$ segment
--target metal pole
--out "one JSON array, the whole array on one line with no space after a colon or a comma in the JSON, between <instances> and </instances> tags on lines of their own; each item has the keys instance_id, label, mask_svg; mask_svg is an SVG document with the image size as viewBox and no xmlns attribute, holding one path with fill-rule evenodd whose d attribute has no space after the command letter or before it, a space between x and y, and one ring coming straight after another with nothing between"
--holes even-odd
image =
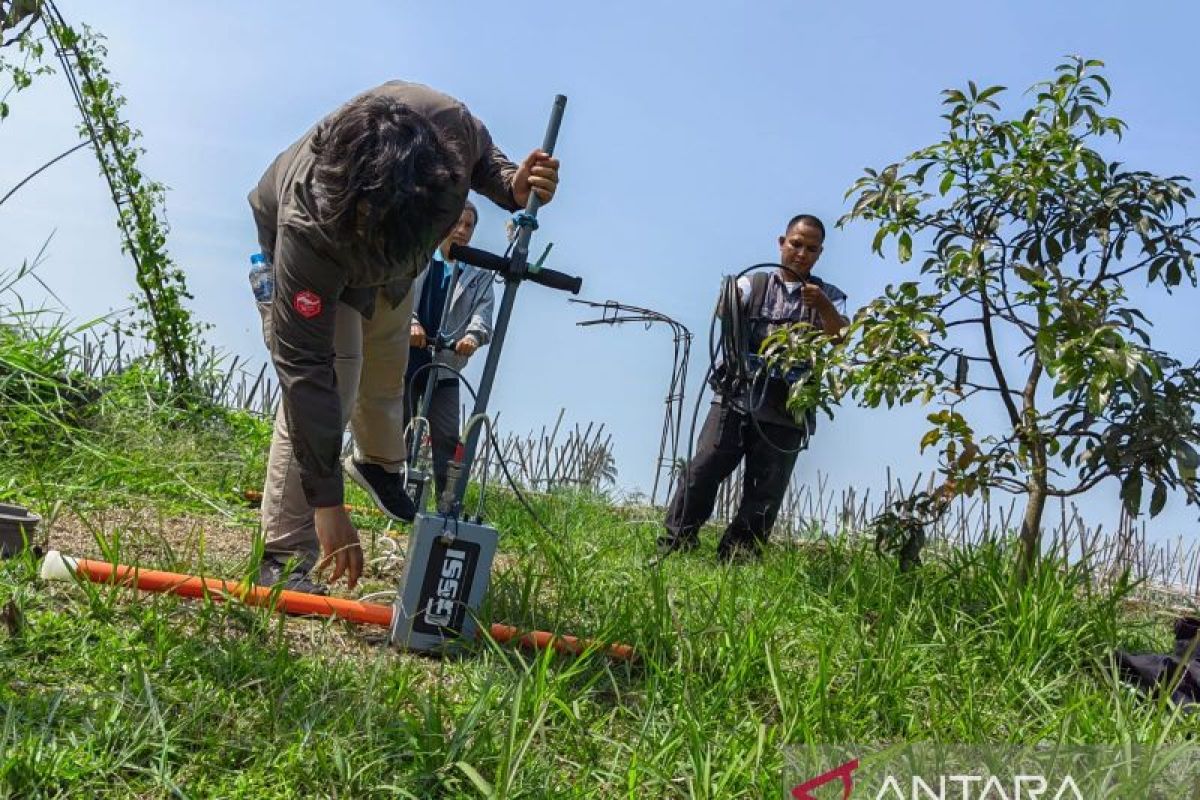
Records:
<instances>
[{"instance_id":1,"label":"metal pole","mask_svg":"<svg viewBox=\"0 0 1200 800\"><path fill-rule=\"evenodd\" d=\"M486 413L518 287L526 271L533 225L520 225L511 258L511 265L505 279L505 287L472 414L472 419ZM456 515L460 511L472 468L481 428L477 424L471 426L464 448L464 455L454 490L453 503L444 511ZM556 95L542 148L547 154L553 154L567 99L564 95ZM531 191L524 213L534 219L541 203L536 192Z\"/></svg>"}]
</instances>

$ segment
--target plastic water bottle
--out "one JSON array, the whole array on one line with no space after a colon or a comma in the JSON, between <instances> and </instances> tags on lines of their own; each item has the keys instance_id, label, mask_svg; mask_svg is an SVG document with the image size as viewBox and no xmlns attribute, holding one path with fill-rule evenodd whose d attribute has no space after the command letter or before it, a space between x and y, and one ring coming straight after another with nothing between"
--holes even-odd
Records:
<instances>
[{"instance_id":1,"label":"plastic water bottle","mask_svg":"<svg viewBox=\"0 0 1200 800\"><path fill-rule=\"evenodd\" d=\"M250 265L249 279L256 301L260 303L270 303L273 295L273 275L270 263L262 253L256 253L250 256Z\"/></svg>"}]
</instances>

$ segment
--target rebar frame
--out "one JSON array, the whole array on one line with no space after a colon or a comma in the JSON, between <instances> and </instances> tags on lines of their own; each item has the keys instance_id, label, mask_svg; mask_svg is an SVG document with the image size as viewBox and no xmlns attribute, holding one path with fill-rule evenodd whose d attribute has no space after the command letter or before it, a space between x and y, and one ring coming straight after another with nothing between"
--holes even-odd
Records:
<instances>
[{"instance_id":1,"label":"rebar frame","mask_svg":"<svg viewBox=\"0 0 1200 800\"><path fill-rule=\"evenodd\" d=\"M602 303L571 298L570 302L601 309L601 318L577 322L578 326L642 324L648 329L658 322L671 328L674 349L670 382L665 401L665 412L650 501L652 505L657 505L658 490L665 470L666 476L665 498L669 498L679 471L678 452L692 334L686 326L663 313L650 309L627 305L611 299Z\"/></svg>"}]
</instances>

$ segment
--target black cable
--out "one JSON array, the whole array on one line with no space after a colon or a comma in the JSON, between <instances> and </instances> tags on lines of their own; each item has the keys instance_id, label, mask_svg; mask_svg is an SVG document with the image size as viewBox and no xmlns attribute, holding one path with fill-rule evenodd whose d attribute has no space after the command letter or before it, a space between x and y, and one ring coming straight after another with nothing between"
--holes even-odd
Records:
<instances>
[{"instance_id":1,"label":"black cable","mask_svg":"<svg viewBox=\"0 0 1200 800\"><path fill-rule=\"evenodd\" d=\"M524 509L538 526L553 539L559 539L563 538L560 534L551 529L538 515L509 471L501 452L501 449L490 421L486 426L490 443L495 452L497 461L506 480ZM440 369L454 373L461 382L465 385L473 400L477 399L477 393L471 383L460 371L446 365L436 365ZM414 373L410 381L414 380L418 374L435 366L433 363L420 366ZM556 562L562 563L562 559L555 548L551 554Z\"/></svg>"},{"instance_id":2,"label":"black cable","mask_svg":"<svg viewBox=\"0 0 1200 800\"><path fill-rule=\"evenodd\" d=\"M414 393L407 391L407 387L414 383L419 375L434 368L452 373L465 384L473 400L477 399L476 392L470 383L460 371L446 364L434 363L432 360L429 364L425 364L415 369L412 375L406 380L406 394L410 418L415 416L416 409L413 403Z\"/></svg>"},{"instance_id":3,"label":"black cable","mask_svg":"<svg viewBox=\"0 0 1200 800\"><path fill-rule=\"evenodd\" d=\"M749 418L760 438L775 451L787 455L801 452L807 445L807 432L804 443L795 448L786 448L776 444L763 428L756 414L766 402L766 391L770 377L769 368L765 363L753 371L747 368L745 356L749 346L747 342L742 341L741 306L740 290L737 286L737 281L749 272L764 268L783 269L796 277L802 277L785 266L768 262L756 264L743 270L735 276L725 279L720 299L710 327L710 373L717 370L717 352L714 346L714 331L718 318L722 323L721 346L721 365L726 371L725 379L730 390L723 395L730 405ZM737 395L739 386L746 387L749 404L741 402ZM754 388L762 377L763 390L758 402L754 402ZM733 377L728 377L729 369L734 369ZM728 321L721 319L723 315L728 315Z\"/></svg>"},{"instance_id":4,"label":"black cable","mask_svg":"<svg viewBox=\"0 0 1200 800\"><path fill-rule=\"evenodd\" d=\"M500 448L491 425L487 425L487 429L490 441L497 454L497 461L505 478L525 510L534 521L551 539L549 553L554 561L561 566L565 566L564 560L559 553L555 543L566 538L552 530L538 515L532 507L516 481L510 474L506 463L500 452Z\"/></svg>"},{"instance_id":5,"label":"black cable","mask_svg":"<svg viewBox=\"0 0 1200 800\"><path fill-rule=\"evenodd\" d=\"M431 360L431 362L423 365L414 370L412 376L407 377L405 391L405 401L407 405L408 417L410 422L416 419L416 409L414 401L417 393L410 390L415 383L418 376L434 368L453 373L466 387L473 401L477 399L476 391L471 384L460 371L445 364L438 364ZM432 426L426 421L430 436L432 437ZM436 376L430 376L425 380L434 380ZM433 356L436 358L436 349ZM418 446L418 454L421 448ZM433 390L436 391L436 384ZM430 460L432 465L432 456Z\"/></svg>"},{"instance_id":6,"label":"black cable","mask_svg":"<svg viewBox=\"0 0 1200 800\"><path fill-rule=\"evenodd\" d=\"M486 493L491 465L491 455L494 449L485 447L485 453L483 457L482 476L480 481L478 499L476 507L476 520L481 521L483 517L483 512L485 505ZM491 419L487 418L487 426L490 432L491 426Z\"/></svg>"},{"instance_id":7,"label":"black cable","mask_svg":"<svg viewBox=\"0 0 1200 800\"><path fill-rule=\"evenodd\" d=\"M763 391L759 403L753 403L753 381L750 388L751 411L749 414L751 421L760 437L766 444L777 452L787 455L798 453L806 448L808 439L807 418L803 423L805 427L804 435L801 444L795 448L782 448L775 444L766 434L760 422L753 412L758 410L766 401L766 393L769 387L770 376L768 367L765 363L758 369L758 374L766 375L766 379L763 383ZM816 282L820 286L820 281L811 277L801 276L793 270L783 265L777 265L797 279L802 283Z\"/></svg>"},{"instance_id":8,"label":"black cable","mask_svg":"<svg viewBox=\"0 0 1200 800\"><path fill-rule=\"evenodd\" d=\"M780 453L788 455L799 453L806 448L808 434L806 429L801 444L795 448L784 448L776 445L766 433L762 427L761 423L755 415L751 412L750 419L761 439L771 448ZM762 400L765 402L765 389ZM803 423L807 428L807 420Z\"/></svg>"},{"instance_id":9,"label":"black cable","mask_svg":"<svg viewBox=\"0 0 1200 800\"><path fill-rule=\"evenodd\" d=\"M722 327L720 341L721 366L735 371L733 380L728 381L728 385L735 387L753 379L754 375L748 369L745 362L745 355L749 348L747 343L742 341L741 308L741 298L738 280L750 272L764 268L779 269L782 265L769 262L751 265L734 276L724 278L719 299L710 325L709 340L709 352L712 371L716 372L718 352L714 345L716 323L720 320ZM754 409L746 408L733 397L734 389L724 393L734 406L745 413L752 413Z\"/></svg>"}]
</instances>

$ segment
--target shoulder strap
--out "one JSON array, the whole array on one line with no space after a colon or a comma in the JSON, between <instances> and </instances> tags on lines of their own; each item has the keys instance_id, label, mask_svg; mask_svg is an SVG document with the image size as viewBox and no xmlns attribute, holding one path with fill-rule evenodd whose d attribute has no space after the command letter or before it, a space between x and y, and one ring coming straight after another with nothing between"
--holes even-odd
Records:
<instances>
[{"instance_id":1,"label":"shoulder strap","mask_svg":"<svg viewBox=\"0 0 1200 800\"><path fill-rule=\"evenodd\" d=\"M760 271L752 274L750 291L745 308L741 317L742 339L750 347L753 352L757 352L760 343L755 337L755 331L762 318L762 309L769 285L770 273Z\"/></svg>"},{"instance_id":2,"label":"shoulder strap","mask_svg":"<svg viewBox=\"0 0 1200 800\"><path fill-rule=\"evenodd\" d=\"M769 285L770 273L760 271L754 273L751 277L751 291L747 302L745 318L760 315Z\"/></svg>"}]
</instances>

